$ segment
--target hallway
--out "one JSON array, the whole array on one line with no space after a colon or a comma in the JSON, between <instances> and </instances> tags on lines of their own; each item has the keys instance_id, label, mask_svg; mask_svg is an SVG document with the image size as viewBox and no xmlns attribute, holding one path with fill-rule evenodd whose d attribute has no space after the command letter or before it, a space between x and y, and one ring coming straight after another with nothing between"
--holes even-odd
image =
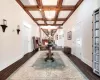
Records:
<instances>
[{"instance_id":1,"label":"hallway","mask_svg":"<svg viewBox=\"0 0 100 80\"><path fill-rule=\"evenodd\" d=\"M23 65L12 74L7 80L88 80L86 76L79 70L67 56L66 57L62 51L53 51L55 60L55 62L50 62L52 61L45 62L44 59L46 56L47 51L40 51L38 52Z\"/></svg>"},{"instance_id":2,"label":"hallway","mask_svg":"<svg viewBox=\"0 0 100 80\"><path fill-rule=\"evenodd\" d=\"M100 0L0 0L0 80L100 80Z\"/></svg>"}]
</instances>

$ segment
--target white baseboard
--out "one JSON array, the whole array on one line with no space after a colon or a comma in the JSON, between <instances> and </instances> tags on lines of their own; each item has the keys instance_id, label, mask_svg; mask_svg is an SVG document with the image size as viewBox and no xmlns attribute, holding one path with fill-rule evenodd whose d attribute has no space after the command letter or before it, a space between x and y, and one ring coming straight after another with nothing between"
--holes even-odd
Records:
<instances>
[{"instance_id":1,"label":"white baseboard","mask_svg":"<svg viewBox=\"0 0 100 80\"><path fill-rule=\"evenodd\" d=\"M20 55L19 57L11 59L9 62L5 63L0 63L0 71L4 69L17 61L23 57L23 55Z\"/></svg>"}]
</instances>

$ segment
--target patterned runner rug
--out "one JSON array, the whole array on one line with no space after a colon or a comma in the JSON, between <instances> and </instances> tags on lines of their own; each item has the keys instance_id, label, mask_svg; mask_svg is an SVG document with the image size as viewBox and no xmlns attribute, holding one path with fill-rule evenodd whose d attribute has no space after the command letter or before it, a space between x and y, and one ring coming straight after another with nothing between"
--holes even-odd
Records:
<instances>
[{"instance_id":1,"label":"patterned runner rug","mask_svg":"<svg viewBox=\"0 0 100 80\"><path fill-rule=\"evenodd\" d=\"M60 56L57 52L54 52L53 55L53 57L55 61L53 62L49 60L48 60L46 63L44 59L47 57L46 53L40 55L40 56L32 66L33 67L36 69L46 69L47 68L52 69L56 69L61 70L65 68L66 67Z\"/></svg>"},{"instance_id":2,"label":"patterned runner rug","mask_svg":"<svg viewBox=\"0 0 100 80\"><path fill-rule=\"evenodd\" d=\"M55 62L51 62L51 61L46 62L45 63L44 58L46 58L46 55L47 51L40 51L36 54L30 59L22 66L11 75L7 80L88 80L86 76L75 66L67 56L65 56L63 52L59 51L53 51L54 55L53 56L55 60Z\"/></svg>"}]
</instances>

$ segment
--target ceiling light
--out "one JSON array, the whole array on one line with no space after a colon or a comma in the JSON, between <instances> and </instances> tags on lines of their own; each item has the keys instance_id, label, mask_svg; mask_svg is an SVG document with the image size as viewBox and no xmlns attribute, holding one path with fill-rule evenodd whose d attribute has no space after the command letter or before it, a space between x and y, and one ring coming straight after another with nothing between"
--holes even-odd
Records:
<instances>
[{"instance_id":1,"label":"ceiling light","mask_svg":"<svg viewBox=\"0 0 100 80\"><path fill-rule=\"evenodd\" d=\"M42 11L42 9L38 9L41 11Z\"/></svg>"}]
</instances>

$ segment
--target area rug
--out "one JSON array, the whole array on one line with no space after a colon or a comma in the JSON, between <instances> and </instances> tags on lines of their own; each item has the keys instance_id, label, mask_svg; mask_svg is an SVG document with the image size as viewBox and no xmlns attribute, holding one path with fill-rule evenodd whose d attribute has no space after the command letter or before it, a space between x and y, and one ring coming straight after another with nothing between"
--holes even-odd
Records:
<instances>
[{"instance_id":1,"label":"area rug","mask_svg":"<svg viewBox=\"0 0 100 80\"><path fill-rule=\"evenodd\" d=\"M53 51L54 55L53 57L55 58L55 62L53 63L49 61L48 62L44 62L44 59L46 56L47 51L40 51L36 54L30 59L22 66L11 75L7 80L88 80L88 78L74 65L67 56L65 56L63 52L59 51Z\"/></svg>"},{"instance_id":2,"label":"area rug","mask_svg":"<svg viewBox=\"0 0 100 80\"><path fill-rule=\"evenodd\" d=\"M54 62L53 62L50 60L47 61L47 63L44 59L48 56L45 54L48 54L44 52L44 53L40 55L40 56L32 66L33 67L36 69L43 69L41 70L49 68L50 69L56 69L61 70L65 68L66 67L59 54L56 52L53 53Z\"/></svg>"}]
</instances>

